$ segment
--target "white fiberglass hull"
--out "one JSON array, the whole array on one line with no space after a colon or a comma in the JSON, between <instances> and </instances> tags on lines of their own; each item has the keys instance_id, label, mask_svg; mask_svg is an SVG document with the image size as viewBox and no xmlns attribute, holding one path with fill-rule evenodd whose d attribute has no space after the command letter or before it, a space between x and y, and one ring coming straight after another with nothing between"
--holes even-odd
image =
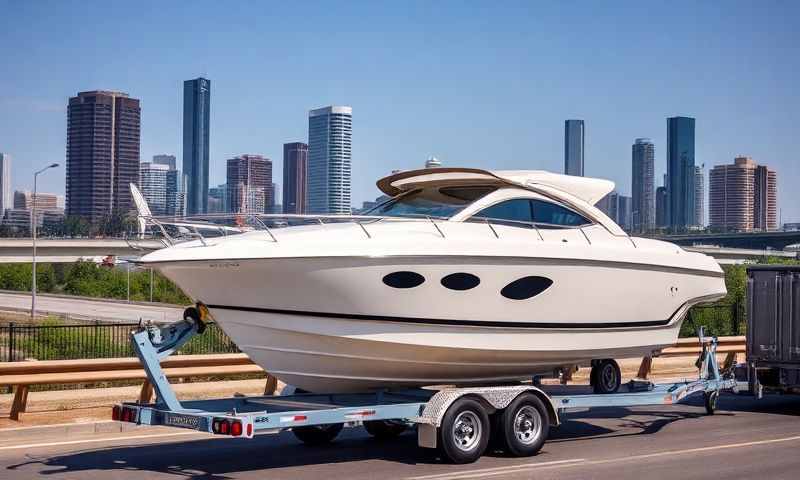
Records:
<instances>
[{"instance_id":1,"label":"white fiberglass hull","mask_svg":"<svg viewBox=\"0 0 800 480\"><path fill-rule=\"evenodd\" d=\"M593 359L643 356L675 343L685 313L691 304L718 298L725 293L724 280L718 272L629 264L624 262L514 257L443 256L274 258L246 259L231 261L183 261L162 263L156 266L194 298L208 305L213 317L244 352L265 369L287 383L311 391L346 391L403 386L484 383L519 380L566 365L585 363ZM531 298L519 301L506 298L499 292L514 279L533 275L551 279L553 285ZM463 292L442 287L440 279L455 272L467 272L480 278L480 285ZM426 280L414 288L390 288L382 280L388 273L413 270Z\"/></svg>"}]
</instances>

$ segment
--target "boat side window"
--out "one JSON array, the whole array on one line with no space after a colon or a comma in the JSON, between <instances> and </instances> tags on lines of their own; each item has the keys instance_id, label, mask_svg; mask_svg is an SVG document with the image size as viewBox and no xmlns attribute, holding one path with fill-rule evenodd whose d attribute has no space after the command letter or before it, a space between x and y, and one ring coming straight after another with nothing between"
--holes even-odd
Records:
<instances>
[{"instance_id":1,"label":"boat side window","mask_svg":"<svg viewBox=\"0 0 800 480\"><path fill-rule=\"evenodd\" d=\"M550 228L579 227L593 223L581 215L569 209L557 204L541 200L531 200L533 215L533 221L541 228Z\"/></svg>"},{"instance_id":2,"label":"boat side window","mask_svg":"<svg viewBox=\"0 0 800 480\"><path fill-rule=\"evenodd\" d=\"M530 199L513 199L501 202L486 208L472 216L471 219L488 219L495 223L505 224L511 226L526 227L531 228L533 220Z\"/></svg>"},{"instance_id":3,"label":"boat side window","mask_svg":"<svg viewBox=\"0 0 800 480\"><path fill-rule=\"evenodd\" d=\"M397 217L425 217L448 218L454 215L472 203L495 190L495 186L482 186L455 186L419 189L396 197L384 203L377 206L365 213L367 215Z\"/></svg>"}]
</instances>

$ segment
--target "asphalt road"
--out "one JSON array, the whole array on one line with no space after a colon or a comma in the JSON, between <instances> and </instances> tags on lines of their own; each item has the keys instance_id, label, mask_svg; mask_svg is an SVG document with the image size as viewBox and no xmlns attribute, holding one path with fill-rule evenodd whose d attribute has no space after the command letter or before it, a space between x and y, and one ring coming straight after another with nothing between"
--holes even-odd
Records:
<instances>
[{"instance_id":1,"label":"asphalt road","mask_svg":"<svg viewBox=\"0 0 800 480\"><path fill-rule=\"evenodd\" d=\"M68 314L83 319L98 319L104 321L113 321L136 322L140 319L162 322L169 322L181 319L182 309L178 308L156 305L129 304L125 302L104 299L100 300L91 300L80 298L71 298L37 295L37 310L41 312L50 312L64 315ZM30 310L31 304L31 297L29 293L0 293L0 309L17 310Z\"/></svg>"},{"instance_id":2,"label":"asphalt road","mask_svg":"<svg viewBox=\"0 0 800 480\"><path fill-rule=\"evenodd\" d=\"M289 433L259 436L252 440L216 439L195 432L155 433L140 432L83 440L37 439L0 445L0 479L26 479L40 477L59 479L199 478L372 479L401 478L417 480L447 480L481 478L551 479L733 478L798 479L800 468L800 397L774 397L759 401L727 395L720 398L720 409L715 416L706 416L701 405L624 409L599 409L569 414L539 454L531 458L510 458L499 452L490 452L475 464L455 466L443 463L433 451L416 448L416 436L412 431L394 440L382 442L371 439L359 428L347 429L332 446L304 447Z\"/></svg>"}]
</instances>

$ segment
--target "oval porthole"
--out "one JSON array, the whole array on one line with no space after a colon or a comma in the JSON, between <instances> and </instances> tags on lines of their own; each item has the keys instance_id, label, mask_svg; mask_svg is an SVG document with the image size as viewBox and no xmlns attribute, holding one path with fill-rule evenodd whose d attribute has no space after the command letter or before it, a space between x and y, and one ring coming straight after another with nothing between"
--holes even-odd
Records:
<instances>
[{"instance_id":1,"label":"oval porthole","mask_svg":"<svg viewBox=\"0 0 800 480\"><path fill-rule=\"evenodd\" d=\"M424 283L425 279L423 276L418 273L409 271L401 271L388 274L383 277L383 283L394 288L401 288L403 289L416 287Z\"/></svg>"},{"instance_id":2,"label":"oval porthole","mask_svg":"<svg viewBox=\"0 0 800 480\"><path fill-rule=\"evenodd\" d=\"M447 275L441 279L441 284L448 289L462 291L474 288L480 284L480 278L470 273L459 272Z\"/></svg>"},{"instance_id":3,"label":"oval porthole","mask_svg":"<svg viewBox=\"0 0 800 480\"><path fill-rule=\"evenodd\" d=\"M553 281L549 278L537 276L527 276L514 281L505 286L500 293L505 297L514 300L523 300L531 298L543 292L553 284Z\"/></svg>"}]
</instances>

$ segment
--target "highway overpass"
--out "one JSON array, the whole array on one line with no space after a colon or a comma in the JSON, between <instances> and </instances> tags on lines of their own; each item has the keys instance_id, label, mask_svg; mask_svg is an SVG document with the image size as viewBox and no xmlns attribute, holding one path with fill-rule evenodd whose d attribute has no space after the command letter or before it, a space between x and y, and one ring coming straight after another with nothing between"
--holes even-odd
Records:
<instances>
[{"instance_id":1,"label":"highway overpass","mask_svg":"<svg viewBox=\"0 0 800 480\"><path fill-rule=\"evenodd\" d=\"M651 237L657 239L675 243L682 246L712 245L721 247L742 249L763 250L769 249L778 250L784 250L788 245L800 244L800 231L775 231L773 232L711 233L677 234L673 235L655 235Z\"/></svg>"},{"instance_id":2,"label":"highway overpass","mask_svg":"<svg viewBox=\"0 0 800 480\"><path fill-rule=\"evenodd\" d=\"M139 256L156 249L162 248L164 246L159 240L139 240L129 241L122 239L49 239L37 239L37 261L55 263L71 263L87 257L104 257L109 255L122 256ZM0 238L0 263L28 263L32 261L32 238Z\"/></svg>"}]
</instances>

